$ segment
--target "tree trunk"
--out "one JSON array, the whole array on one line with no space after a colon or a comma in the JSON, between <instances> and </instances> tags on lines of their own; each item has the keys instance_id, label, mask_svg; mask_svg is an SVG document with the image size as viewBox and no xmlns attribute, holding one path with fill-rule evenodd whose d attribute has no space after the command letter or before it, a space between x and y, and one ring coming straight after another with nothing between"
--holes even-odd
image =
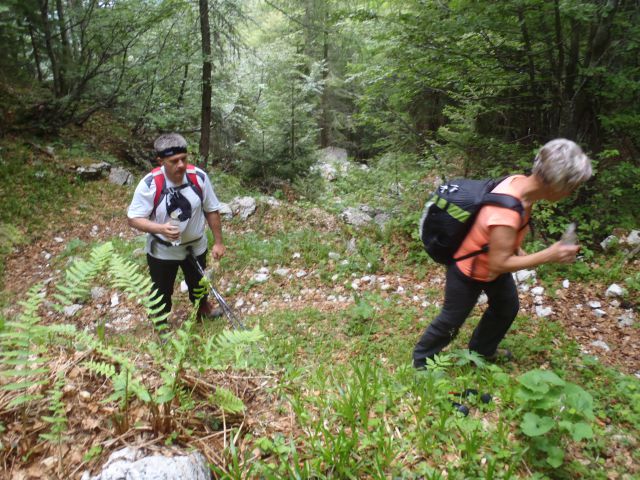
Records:
<instances>
[{"instance_id":1,"label":"tree trunk","mask_svg":"<svg viewBox=\"0 0 640 480\"><path fill-rule=\"evenodd\" d=\"M323 40L323 67L322 71L323 85L323 89L321 99L321 114L320 137L320 144L321 148L325 148L331 145L331 125L330 118L329 95L327 83L329 75L329 60L328 56L329 48L327 31L325 29Z\"/></svg>"},{"instance_id":2,"label":"tree trunk","mask_svg":"<svg viewBox=\"0 0 640 480\"><path fill-rule=\"evenodd\" d=\"M179 93L177 101L177 105L178 109L183 107L185 91L186 91L186 83L188 78L188 74L189 64L185 62L184 67L184 71L182 81L181 81Z\"/></svg>"},{"instance_id":3,"label":"tree trunk","mask_svg":"<svg viewBox=\"0 0 640 480\"><path fill-rule=\"evenodd\" d=\"M58 19L63 56L62 55L61 72L62 72L67 72L72 62L72 49L70 41L69 31L67 25L63 0L56 0L56 7L58 15ZM64 78L68 75L62 73L62 77Z\"/></svg>"},{"instance_id":4,"label":"tree trunk","mask_svg":"<svg viewBox=\"0 0 640 480\"><path fill-rule=\"evenodd\" d=\"M60 72L60 68L54 47L49 18L48 0L40 0L40 12L43 25L43 29L45 37L45 43L48 56L50 61L54 85L54 95L58 98L62 96L63 86Z\"/></svg>"},{"instance_id":5,"label":"tree trunk","mask_svg":"<svg viewBox=\"0 0 640 480\"><path fill-rule=\"evenodd\" d=\"M295 100L294 92L295 84L292 80L291 87L291 107L290 130L290 157L292 161L295 160Z\"/></svg>"},{"instance_id":6,"label":"tree trunk","mask_svg":"<svg viewBox=\"0 0 640 480\"><path fill-rule=\"evenodd\" d=\"M34 30L30 20L28 20L28 30L32 45L34 59L38 81L41 83L43 79L39 49L37 43Z\"/></svg>"},{"instance_id":7,"label":"tree trunk","mask_svg":"<svg viewBox=\"0 0 640 480\"><path fill-rule=\"evenodd\" d=\"M210 135L211 113L211 102L212 88L211 84L212 68L210 28L209 19L208 0L199 0L199 5L201 37L203 61L202 80L201 122L201 134L199 146L199 153L202 166L207 166L209 155Z\"/></svg>"}]
</instances>

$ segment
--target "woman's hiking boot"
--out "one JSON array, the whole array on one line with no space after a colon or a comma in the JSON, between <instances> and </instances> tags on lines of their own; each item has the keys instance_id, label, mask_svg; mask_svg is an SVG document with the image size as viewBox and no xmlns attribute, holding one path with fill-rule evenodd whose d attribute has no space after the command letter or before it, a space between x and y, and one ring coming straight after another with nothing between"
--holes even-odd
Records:
<instances>
[{"instance_id":1,"label":"woman's hiking boot","mask_svg":"<svg viewBox=\"0 0 640 480\"><path fill-rule=\"evenodd\" d=\"M512 353L509 349L503 348L498 348L492 355L488 355L484 357L486 361L491 362L508 362L513 361L514 357Z\"/></svg>"}]
</instances>

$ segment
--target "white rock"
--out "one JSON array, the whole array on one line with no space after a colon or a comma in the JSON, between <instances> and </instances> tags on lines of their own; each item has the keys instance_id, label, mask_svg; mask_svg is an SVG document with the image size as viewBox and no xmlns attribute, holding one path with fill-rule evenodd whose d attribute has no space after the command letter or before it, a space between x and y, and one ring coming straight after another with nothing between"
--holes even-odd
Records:
<instances>
[{"instance_id":1,"label":"white rock","mask_svg":"<svg viewBox=\"0 0 640 480\"><path fill-rule=\"evenodd\" d=\"M374 220L371 216L364 212L360 209L352 207L349 207L343 211L340 215L341 219L346 223L353 226L357 227L361 227L369 224Z\"/></svg>"},{"instance_id":2,"label":"white rock","mask_svg":"<svg viewBox=\"0 0 640 480\"><path fill-rule=\"evenodd\" d=\"M340 262L340 265L345 266L349 265L349 260L345 259Z\"/></svg>"},{"instance_id":3,"label":"white rock","mask_svg":"<svg viewBox=\"0 0 640 480\"><path fill-rule=\"evenodd\" d=\"M615 308L620 307L621 303L619 300L614 298L609 303L610 306Z\"/></svg>"},{"instance_id":4,"label":"white rock","mask_svg":"<svg viewBox=\"0 0 640 480\"><path fill-rule=\"evenodd\" d=\"M401 294L405 292L405 291L404 287L400 286L399 285L396 291L396 293Z\"/></svg>"},{"instance_id":5,"label":"white rock","mask_svg":"<svg viewBox=\"0 0 640 480\"><path fill-rule=\"evenodd\" d=\"M358 278L351 283L351 288L355 290L358 290L360 287L360 281Z\"/></svg>"},{"instance_id":6,"label":"white rock","mask_svg":"<svg viewBox=\"0 0 640 480\"><path fill-rule=\"evenodd\" d=\"M333 302L337 301L337 297L334 295L330 295L327 297L327 301L329 301Z\"/></svg>"},{"instance_id":7,"label":"white rock","mask_svg":"<svg viewBox=\"0 0 640 480\"><path fill-rule=\"evenodd\" d=\"M257 283L262 283L266 282L269 278L269 274L265 273L255 273L252 279Z\"/></svg>"},{"instance_id":8,"label":"white rock","mask_svg":"<svg viewBox=\"0 0 640 480\"><path fill-rule=\"evenodd\" d=\"M239 215L242 220L245 220L251 215L255 212L257 206L256 201L253 197L245 196L243 197L236 197L231 201L229 206L235 215Z\"/></svg>"},{"instance_id":9,"label":"white rock","mask_svg":"<svg viewBox=\"0 0 640 480\"><path fill-rule=\"evenodd\" d=\"M290 269L286 268L279 268L274 271L274 274L279 276L281 277L285 277L290 273Z\"/></svg>"},{"instance_id":10,"label":"white rock","mask_svg":"<svg viewBox=\"0 0 640 480\"><path fill-rule=\"evenodd\" d=\"M64 241L64 239L60 237L54 237L55 238L53 240L57 243L63 243Z\"/></svg>"},{"instance_id":11,"label":"white rock","mask_svg":"<svg viewBox=\"0 0 640 480\"><path fill-rule=\"evenodd\" d=\"M365 283L370 283L372 282L372 277L367 275L364 275L360 280ZM375 278L373 279L374 281L375 279Z\"/></svg>"},{"instance_id":12,"label":"white rock","mask_svg":"<svg viewBox=\"0 0 640 480\"><path fill-rule=\"evenodd\" d=\"M82 480L165 480L169 479L176 480L210 480L211 474L205 457L200 452L195 452L188 455L168 457L156 454L149 456L144 456L143 452L137 449L126 447L126 448L112 453L99 474L91 477L89 472L85 472L82 476Z\"/></svg>"},{"instance_id":13,"label":"white rock","mask_svg":"<svg viewBox=\"0 0 640 480\"><path fill-rule=\"evenodd\" d=\"M331 279L332 282L336 282L338 280L339 276L338 274L334 274L331 278Z\"/></svg>"},{"instance_id":14,"label":"white rock","mask_svg":"<svg viewBox=\"0 0 640 480\"><path fill-rule=\"evenodd\" d=\"M619 243L619 238L613 235L609 235L601 242L600 243L601 246L604 251L608 251L613 246Z\"/></svg>"},{"instance_id":15,"label":"white rock","mask_svg":"<svg viewBox=\"0 0 640 480\"><path fill-rule=\"evenodd\" d=\"M382 291L386 291L392 288L390 284L385 283L381 285L380 288Z\"/></svg>"},{"instance_id":16,"label":"white rock","mask_svg":"<svg viewBox=\"0 0 640 480\"><path fill-rule=\"evenodd\" d=\"M618 317L618 325L622 327L629 327L633 325L635 320L635 316L633 311L634 310L630 309L625 311L625 313Z\"/></svg>"},{"instance_id":17,"label":"white rock","mask_svg":"<svg viewBox=\"0 0 640 480\"><path fill-rule=\"evenodd\" d=\"M341 256L340 255L339 253L335 252L329 252L328 254L328 258L334 260L339 260Z\"/></svg>"},{"instance_id":18,"label":"white rock","mask_svg":"<svg viewBox=\"0 0 640 480\"><path fill-rule=\"evenodd\" d=\"M63 312L65 316L70 317L74 316L82 307L82 305L76 304L71 304L73 305L66 306L63 308Z\"/></svg>"},{"instance_id":19,"label":"white rock","mask_svg":"<svg viewBox=\"0 0 640 480\"><path fill-rule=\"evenodd\" d=\"M564 279L562 283L563 288L568 289L570 285L570 281L568 279Z\"/></svg>"},{"instance_id":20,"label":"white rock","mask_svg":"<svg viewBox=\"0 0 640 480\"><path fill-rule=\"evenodd\" d=\"M592 342L591 341L591 345L598 348L605 350L607 352L611 351L610 350L610 347L605 342L600 340L597 340Z\"/></svg>"},{"instance_id":21,"label":"white rock","mask_svg":"<svg viewBox=\"0 0 640 480\"><path fill-rule=\"evenodd\" d=\"M111 307L114 307L119 305L119 298L118 293L114 293L111 297L110 301Z\"/></svg>"},{"instance_id":22,"label":"white rock","mask_svg":"<svg viewBox=\"0 0 640 480\"><path fill-rule=\"evenodd\" d=\"M547 307L539 305L538 304L535 308L536 315L541 318L545 318L551 315L553 312L552 308L547 306Z\"/></svg>"},{"instance_id":23,"label":"white rock","mask_svg":"<svg viewBox=\"0 0 640 480\"><path fill-rule=\"evenodd\" d=\"M268 268L266 267L261 267L257 272L257 273L264 274L269 274L270 272Z\"/></svg>"},{"instance_id":24,"label":"white rock","mask_svg":"<svg viewBox=\"0 0 640 480\"><path fill-rule=\"evenodd\" d=\"M43 256L45 260L49 260L52 256L50 253L46 252L45 253L44 251Z\"/></svg>"},{"instance_id":25,"label":"white rock","mask_svg":"<svg viewBox=\"0 0 640 480\"><path fill-rule=\"evenodd\" d=\"M92 300L96 301L101 299L105 296L107 292L105 288L101 287L93 287L90 293Z\"/></svg>"},{"instance_id":26,"label":"white rock","mask_svg":"<svg viewBox=\"0 0 640 480\"><path fill-rule=\"evenodd\" d=\"M302 278L306 276L307 274L308 273L304 270L301 270L297 271L296 274L295 274L297 278Z\"/></svg>"},{"instance_id":27,"label":"white rock","mask_svg":"<svg viewBox=\"0 0 640 480\"><path fill-rule=\"evenodd\" d=\"M588 304L592 309L596 309L601 307L602 306L601 302L597 301L589 301Z\"/></svg>"},{"instance_id":28,"label":"white rock","mask_svg":"<svg viewBox=\"0 0 640 480\"><path fill-rule=\"evenodd\" d=\"M183 293L187 292L188 291L188 287L186 281L182 280L180 284L180 292Z\"/></svg>"},{"instance_id":29,"label":"white rock","mask_svg":"<svg viewBox=\"0 0 640 480\"><path fill-rule=\"evenodd\" d=\"M538 286L531 289L531 294L538 296L543 295L544 291L544 288L540 286Z\"/></svg>"},{"instance_id":30,"label":"white rock","mask_svg":"<svg viewBox=\"0 0 640 480\"><path fill-rule=\"evenodd\" d=\"M544 297L540 295L536 295L535 297L534 295L534 304L537 305L542 305L544 302Z\"/></svg>"},{"instance_id":31,"label":"white rock","mask_svg":"<svg viewBox=\"0 0 640 480\"><path fill-rule=\"evenodd\" d=\"M596 316L596 317L601 318L605 316L606 314L606 312L604 310L600 309L594 309L593 312Z\"/></svg>"},{"instance_id":32,"label":"white rock","mask_svg":"<svg viewBox=\"0 0 640 480\"><path fill-rule=\"evenodd\" d=\"M521 292L525 293L529 292L529 291L531 287L527 284L521 283L518 287Z\"/></svg>"},{"instance_id":33,"label":"white rock","mask_svg":"<svg viewBox=\"0 0 640 480\"><path fill-rule=\"evenodd\" d=\"M233 212L230 205L226 203L225 203L220 202L220 207L218 211L220 215L221 215L223 219L229 220L233 218Z\"/></svg>"},{"instance_id":34,"label":"white rock","mask_svg":"<svg viewBox=\"0 0 640 480\"><path fill-rule=\"evenodd\" d=\"M624 290L618 285L614 283L609 286L605 294L608 297L616 297L621 296L624 294Z\"/></svg>"},{"instance_id":35,"label":"white rock","mask_svg":"<svg viewBox=\"0 0 640 480\"><path fill-rule=\"evenodd\" d=\"M488 298L486 294L487 293L482 292L479 296L477 302L478 305L483 305L488 303Z\"/></svg>"},{"instance_id":36,"label":"white rock","mask_svg":"<svg viewBox=\"0 0 640 480\"><path fill-rule=\"evenodd\" d=\"M536 279L536 274L535 270L522 270L515 272L515 276L517 280L517 281L522 282L532 279Z\"/></svg>"},{"instance_id":37,"label":"white rock","mask_svg":"<svg viewBox=\"0 0 640 480\"><path fill-rule=\"evenodd\" d=\"M260 201L272 207L278 207L282 204L279 200L272 196L260 196Z\"/></svg>"},{"instance_id":38,"label":"white rock","mask_svg":"<svg viewBox=\"0 0 640 480\"><path fill-rule=\"evenodd\" d=\"M296 253L293 253L292 257L293 259L297 259L301 258L301 254L298 252L294 252Z\"/></svg>"},{"instance_id":39,"label":"white rock","mask_svg":"<svg viewBox=\"0 0 640 480\"><path fill-rule=\"evenodd\" d=\"M245 302L243 298L238 298L235 303L234 306L234 308L239 309L245 305Z\"/></svg>"},{"instance_id":40,"label":"white rock","mask_svg":"<svg viewBox=\"0 0 640 480\"><path fill-rule=\"evenodd\" d=\"M632 246L636 246L640 244L640 230L632 230L626 238L625 241L628 245Z\"/></svg>"}]
</instances>

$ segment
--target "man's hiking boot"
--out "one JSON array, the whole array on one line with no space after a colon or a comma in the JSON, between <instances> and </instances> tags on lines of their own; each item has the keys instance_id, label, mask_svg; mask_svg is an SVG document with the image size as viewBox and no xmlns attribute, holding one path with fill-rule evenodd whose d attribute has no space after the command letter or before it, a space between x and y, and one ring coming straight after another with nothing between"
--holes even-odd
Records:
<instances>
[{"instance_id":1,"label":"man's hiking boot","mask_svg":"<svg viewBox=\"0 0 640 480\"><path fill-rule=\"evenodd\" d=\"M514 357L511 351L505 348L498 348L492 355L488 355L484 357L486 361L491 362L508 362L513 361Z\"/></svg>"},{"instance_id":2,"label":"man's hiking boot","mask_svg":"<svg viewBox=\"0 0 640 480\"><path fill-rule=\"evenodd\" d=\"M210 304L210 303L205 301L200 304L196 315L196 319L200 321L204 320L208 320L221 317L223 314L222 309L218 307L214 309Z\"/></svg>"}]
</instances>

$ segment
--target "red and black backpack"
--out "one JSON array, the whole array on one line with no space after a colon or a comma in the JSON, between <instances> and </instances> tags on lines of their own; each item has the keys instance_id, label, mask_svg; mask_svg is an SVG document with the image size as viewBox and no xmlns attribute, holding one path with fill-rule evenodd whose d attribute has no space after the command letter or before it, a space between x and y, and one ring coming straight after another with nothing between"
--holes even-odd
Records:
<instances>
[{"instance_id":1,"label":"red and black backpack","mask_svg":"<svg viewBox=\"0 0 640 480\"><path fill-rule=\"evenodd\" d=\"M157 207L167 194L168 190L166 187L166 179L161 167L156 167L151 171L149 175L145 180L148 186L150 187L152 182L154 183L156 188L154 197L153 208L151 215L154 215ZM194 165L188 164L186 171L187 184L182 187L191 187L202 202L203 196L204 175L196 170Z\"/></svg>"}]
</instances>

